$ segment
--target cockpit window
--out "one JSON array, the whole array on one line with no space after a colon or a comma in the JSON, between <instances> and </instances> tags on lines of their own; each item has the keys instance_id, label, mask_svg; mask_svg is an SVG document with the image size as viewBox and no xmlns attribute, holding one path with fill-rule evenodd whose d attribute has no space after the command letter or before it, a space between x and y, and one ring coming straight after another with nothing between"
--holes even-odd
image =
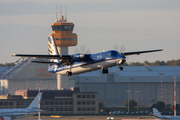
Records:
<instances>
[{"instance_id":1,"label":"cockpit window","mask_svg":"<svg viewBox=\"0 0 180 120\"><path fill-rule=\"evenodd\" d=\"M111 55L119 55L119 53L115 51L113 51L112 50Z\"/></svg>"}]
</instances>

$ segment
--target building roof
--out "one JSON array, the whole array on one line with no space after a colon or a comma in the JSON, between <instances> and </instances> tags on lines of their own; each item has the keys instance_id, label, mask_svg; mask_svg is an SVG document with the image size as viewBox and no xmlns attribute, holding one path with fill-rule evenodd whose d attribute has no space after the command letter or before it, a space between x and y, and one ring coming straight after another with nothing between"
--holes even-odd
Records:
<instances>
[{"instance_id":1,"label":"building roof","mask_svg":"<svg viewBox=\"0 0 180 120\"><path fill-rule=\"evenodd\" d=\"M114 66L116 67L109 68L109 74L113 73L117 75L115 76L160 76L160 73L163 73L163 76L180 76L180 66L147 66L149 67L143 66L123 66L123 71L119 71L118 66ZM82 76L103 76L103 73L102 75L101 70L97 70L97 71L90 72L78 75L81 77Z\"/></svg>"}]
</instances>

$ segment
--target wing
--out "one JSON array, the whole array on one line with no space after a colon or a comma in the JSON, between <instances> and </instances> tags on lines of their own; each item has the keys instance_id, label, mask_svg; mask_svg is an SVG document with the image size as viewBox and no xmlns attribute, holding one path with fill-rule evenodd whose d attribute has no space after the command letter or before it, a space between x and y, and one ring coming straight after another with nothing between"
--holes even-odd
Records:
<instances>
[{"instance_id":1,"label":"wing","mask_svg":"<svg viewBox=\"0 0 180 120\"><path fill-rule=\"evenodd\" d=\"M31 57L38 58L51 59L60 59L67 60L72 58L72 56L70 55L39 55L25 54L12 54L12 56L16 56L25 57Z\"/></svg>"},{"instance_id":2,"label":"wing","mask_svg":"<svg viewBox=\"0 0 180 120\"><path fill-rule=\"evenodd\" d=\"M154 52L163 51L163 49L155 49L157 50L152 50L142 51L128 52L120 53L125 56L132 55L138 55L142 53L147 53Z\"/></svg>"}]
</instances>

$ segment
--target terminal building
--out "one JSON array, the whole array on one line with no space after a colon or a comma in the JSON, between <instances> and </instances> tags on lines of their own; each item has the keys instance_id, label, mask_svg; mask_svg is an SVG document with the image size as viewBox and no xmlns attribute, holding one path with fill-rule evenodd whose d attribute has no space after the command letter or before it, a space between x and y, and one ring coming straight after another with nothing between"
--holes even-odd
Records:
<instances>
[{"instance_id":1,"label":"terminal building","mask_svg":"<svg viewBox=\"0 0 180 120\"><path fill-rule=\"evenodd\" d=\"M72 87L80 87L80 92L98 92L98 101L102 103L107 107L124 107L129 98L129 100L133 100L138 101L138 106L150 106L157 101L161 101L161 95L163 100L165 104L169 104L173 105L174 97L174 76L176 76L177 97L176 98L177 103L180 103L180 95L179 97L180 89L179 90L180 82L180 66L148 66L150 67L144 66L124 66L124 70L119 72L118 67L109 68L109 74L104 74L99 70L78 75L74 76L68 77L69 86L68 90ZM47 65L41 64L31 63L27 60L25 60L24 63L20 63L23 67L16 66L1 76L0 85L0 94L3 95L10 94L14 95L16 90L33 90L38 88L38 83L42 83L42 90L53 90L57 89L57 75L47 72ZM161 79L162 81L162 94L161 91ZM128 98L128 91L126 90L130 90Z\"/></svg>"},{"instance_id":2,"label":"terminal building","mask_svg":"<svg viewBox=\"0 0 180 120\"><path fill-rule=\"evenodd\" d=\"M98 96L97 92L80 92L80 89L78 88L71 88L71 90L41 90L42 94L41 105L41 109L45 110L41 113L44 114L89 114L98 114L99 112L98 103ZM25 108L29 106L32 101L36 96L38 94L38 90L17 90L14 95L6 94L8 95L0 95L0 109L15 108Z\"/></svg>"}]
</instances>

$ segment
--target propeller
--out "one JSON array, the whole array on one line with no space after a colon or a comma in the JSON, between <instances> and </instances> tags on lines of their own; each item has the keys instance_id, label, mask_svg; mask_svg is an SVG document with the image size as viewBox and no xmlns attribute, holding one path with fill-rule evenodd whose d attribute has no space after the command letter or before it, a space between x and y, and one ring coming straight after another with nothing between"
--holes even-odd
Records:
<instances>
[{"instance_id":1,"label":"propeller","mask_svg":"<svg viewBox=\"0 0 180 120\"><path fill-rule=\"evenodd\" d=\"M122 45L119 47L119 45L117 44L113 46L114 49L123 55L123 53L126 49L126 47ZM126 55L126 60L128 60L128 57Z\"/></svg>"},{"instance_id":2,"label":"propeller","mask_svg":"<svg viewBox=\"0 0 180 120\"><path fill-rule=\"evenodd\" d=\"M126 50L125 46L121 45L119 48L119 45L115 45L113 48L117 51L121 53L122 53Z\"/></svg>"},{"instance_id":3,"label":"propeller","mask_svg":"<svg viewBox=\"0 0 180 120\"><path fill-rule=\"evenodd\" d=\"M80 46L80 50L77 46L74 51L76 53L86 54L90 54L92 52L88 49L86 49L86 47L82 45Z\"/></svg>"},{"instance_id":4,"label":"propeller","mask_svg":"<svg viewBox=\"0 0 180 120\"><path fill-rule=\"evenodd\" d=\"M80 46L80 50L77 46L74 51L76 53L80 53L80 58L84 58L85 56L85 54L90 54L92 52L88 49L86 49L86 47L82 45Z\"/></svg>"}]
</instances>

